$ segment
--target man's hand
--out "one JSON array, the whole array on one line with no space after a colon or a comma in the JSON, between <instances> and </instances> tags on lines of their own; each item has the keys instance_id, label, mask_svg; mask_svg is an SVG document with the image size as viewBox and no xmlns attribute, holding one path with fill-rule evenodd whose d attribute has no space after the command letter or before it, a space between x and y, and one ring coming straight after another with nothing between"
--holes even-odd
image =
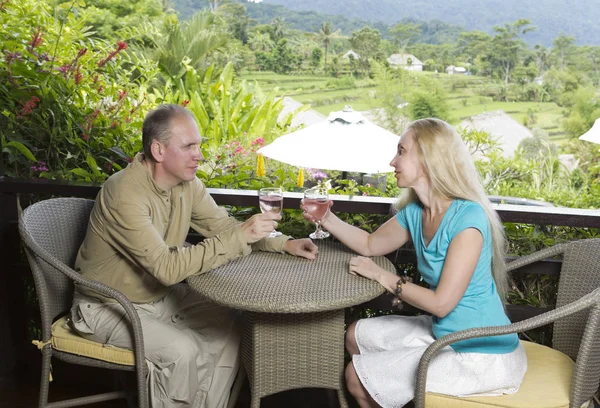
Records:
<instances>
[{"instance_id":1,"label":"man's hand","mask_svg":"<svg viewBox=\"0 0 600 408\"><path fill-rule=\"evenodd\" d=\"M303 257L309 259L315 259L318 252L318 248L309 238L304 238L300 239L290 240L286 241L284 245L284 250L290 254L297 256Z\"/></svg>"},{"instance_id":2,"label":"man's hand","mask_svg":"<svg viewBox=\"0 0 600 408\"><path fill-rule=\"evenodd\" d=\"M282 219L280 213L268 212L260 214L255 214L241 225L242 230L247 244L251 244L258 241L263 238L267 237L272 231L276 229L278 225L277 221Z\"/></svg>"}]
</instances>

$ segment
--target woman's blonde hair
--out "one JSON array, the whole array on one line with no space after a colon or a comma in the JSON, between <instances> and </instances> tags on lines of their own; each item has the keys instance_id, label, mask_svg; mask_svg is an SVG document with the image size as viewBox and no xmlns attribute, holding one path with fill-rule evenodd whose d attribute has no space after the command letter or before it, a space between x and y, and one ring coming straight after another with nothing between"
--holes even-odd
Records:
<instances>
[{"instance_id":1,"label":"woman's blonde hair","mask_svg":"<svg viewBox=\"0 0 600 408\"><path fill-rule=\"evenodd\" d=\"M447 198L468 200L480 204L484 209L491 228L493 252L492 257L492 272L500 297L504 302L508 289L508 280L504 259L506 247L506 239L503 226L496 211L492 208L470 154L461 138L454 128L442 120L430 118L413 121L406 130L412 130L414 143L421 163L430 181L434 194ZM397 202L396 207L400 209L412 202L419 202L418 198L413 189L407 189Z\"/></svg>"}]
</instances>

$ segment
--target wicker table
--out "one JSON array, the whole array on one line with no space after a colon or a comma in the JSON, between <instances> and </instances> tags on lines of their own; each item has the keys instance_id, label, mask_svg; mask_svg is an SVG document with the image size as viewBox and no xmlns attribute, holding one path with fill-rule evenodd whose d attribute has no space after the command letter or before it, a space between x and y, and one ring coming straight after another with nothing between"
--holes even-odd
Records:
<instances>
[{"instance_id":1,"label":"wicker table","mask_svg":"<svg viewBox=\"0 0 600 408\"><path fill-rule=\"evenodd\" d=\"M319 242L319 253L316 261L273 253L256 252L202 275L188 278L189 285L199 293L217 303L244 311L244 331L242 343L242 360L248 376L251 388L252 408L259 408L261 397L287 390L298 388L330 388L338 391L340 406L346 408L347 404L343 393L344 353L344 308L371 300L384 292L383 288L375 282L348 273L348 260L355 254L340 243ZM395 270L391 262L384 257L374 257L374 262L391 271Z\"/></svg>"}]
</instances>

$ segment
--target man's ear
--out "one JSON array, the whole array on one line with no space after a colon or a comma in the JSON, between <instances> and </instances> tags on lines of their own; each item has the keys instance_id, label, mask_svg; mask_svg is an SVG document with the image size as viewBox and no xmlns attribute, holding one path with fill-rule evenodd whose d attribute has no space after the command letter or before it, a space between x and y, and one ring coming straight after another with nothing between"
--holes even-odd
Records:
<instances>
[{"instance_id":1,"label":"man's ear","mask_svg":"<svg viewBox=\"0 0 600 408\"><path fill-rule=\"evenodd\" d=\"M155 162L160 163L164 160L163 154L164 152L164 146L156 139L152 141L151 145L151 149L150 149Z\"/></svg>"}]
</instances>

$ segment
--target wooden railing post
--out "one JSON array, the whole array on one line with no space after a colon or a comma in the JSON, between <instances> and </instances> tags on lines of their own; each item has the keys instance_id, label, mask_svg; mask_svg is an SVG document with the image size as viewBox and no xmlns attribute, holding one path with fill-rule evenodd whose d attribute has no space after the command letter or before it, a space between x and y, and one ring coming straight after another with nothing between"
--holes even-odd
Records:
<instances>
[{"instance_id":1,"label":"wooden railing post","mask_svg":"<svg viewBox=\"0 0 600 408\"><path fill-rule=\"evenodd\" d=\"M13 194L0 193L0 261L2 265L0 276L0 377L4 376L14 368L22 353L27 336L27 323L25 307L23 278L11 266L17 264L20 252L17 227L17 196Z\"/></svg>"}]
</instances>

